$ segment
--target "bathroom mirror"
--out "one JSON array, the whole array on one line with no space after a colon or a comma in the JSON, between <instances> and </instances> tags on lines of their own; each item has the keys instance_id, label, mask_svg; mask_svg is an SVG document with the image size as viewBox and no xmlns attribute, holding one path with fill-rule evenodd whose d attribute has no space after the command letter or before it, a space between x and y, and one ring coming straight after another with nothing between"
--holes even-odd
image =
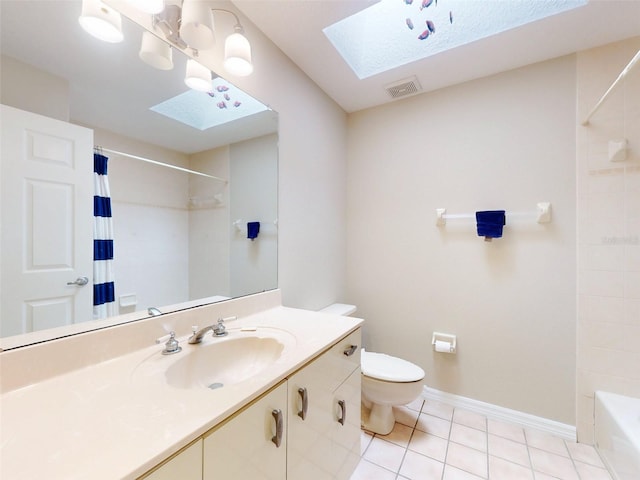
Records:
<instances>
[{"instance_id":1,"label":"bathroom mirror","mask_svg":"<svg viewBox=\"0 0 640 480\"><path fill-rule=\"evenodd\" d=\"M70 326L40 324L28 327L38 332L25 334L4 326L7 319L0 317L2 348L11 348L101 327L149 317L148 309L155 306L162 313L277 288L277 113L215 75L211 93L193 92L183 82L187 56L173 47L173 70L156 70L139 59L143 29L125 17L121 20L125 41L112 45L95 39L82 30L77 20L81 10L81 0L2 0L0 3L2 78L17 67L25 79L16 101L15 85L2 87L2 103L48 116L49 111L62 111L58 118L92 130L94 144L103 147L105 156L109 157L109 177L114 222L114 262L117 317L97 320L90 310L69 322ZM224 110L219 104L225 101L227 113L233 113L235 103L257 105L256 112L214 125L200 125L195 128L171 117L171 111L160 113L150 108L185 96L187 103L171 107L188 118L193 110ZM118 152L165 163L221 178L223 181L160 166L111 152ZM0 284L0 302L13 295L10 279L4 273ZM247 239L247 226L249 222L260 221L260 233L257 239ZM14 88L13 98L5 90ZM5 231L12 226L3 223L1 226Z\"/></svg>"}]
</instances>

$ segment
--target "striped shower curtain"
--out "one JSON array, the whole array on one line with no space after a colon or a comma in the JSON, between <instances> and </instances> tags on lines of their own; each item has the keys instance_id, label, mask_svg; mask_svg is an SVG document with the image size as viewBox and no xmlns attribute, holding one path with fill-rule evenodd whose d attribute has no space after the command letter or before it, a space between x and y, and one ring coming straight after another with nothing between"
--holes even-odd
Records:
<instances>
[{"instance_id":1,"label":"striped shower curtain","mask_svg":"<svg viewBox=\"0 0 640 480\"><path fill-rule=\"evenodd\" d=\"M110 193L107 175L108 158L100 153L95 151L94 156L94 249L93 276L94 280L93 291L93 319L106 318L117 314L115 299L113 267L113 228Z\"/></svg>"}]
</instances>

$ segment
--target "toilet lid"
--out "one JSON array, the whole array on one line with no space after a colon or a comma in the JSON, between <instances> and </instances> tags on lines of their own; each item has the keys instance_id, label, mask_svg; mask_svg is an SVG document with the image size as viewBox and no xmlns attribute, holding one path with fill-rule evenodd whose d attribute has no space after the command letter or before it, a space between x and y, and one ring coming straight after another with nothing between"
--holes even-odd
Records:
<instances>
[{"instance_id":1,"label":"toilet lid","mask_svg":"<svg viewBox=\"0 0 640 480\"><path fill-rule=\"evenodd\" d=\"M369 377L380 380L398 382L411 382L423 380L425 374L424 370L418 366L405 360L385 354L363 351L361 353L361 365L362 373Z\"/></svg>"}]
</instances>

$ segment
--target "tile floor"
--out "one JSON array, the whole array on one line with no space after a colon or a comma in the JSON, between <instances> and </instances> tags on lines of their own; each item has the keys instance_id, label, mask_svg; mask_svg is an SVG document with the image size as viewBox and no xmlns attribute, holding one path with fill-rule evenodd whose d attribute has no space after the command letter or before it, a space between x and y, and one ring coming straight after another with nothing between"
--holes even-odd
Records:
<instances>
[{"instance_id":1,"label":"tile floor","mask_svg":"<svg viewBox=\"0 0 640 480\"><path fill-rule=\"evenodd\" d=\"M543 432L489 419L476 413L441 403L420 400L396 410L396 426L389 435L384 436L362 431L361 460L350 480L476 480L480 479L501 480L612 480L593 447L563 440Z\"/></svg>"}]
</instances>

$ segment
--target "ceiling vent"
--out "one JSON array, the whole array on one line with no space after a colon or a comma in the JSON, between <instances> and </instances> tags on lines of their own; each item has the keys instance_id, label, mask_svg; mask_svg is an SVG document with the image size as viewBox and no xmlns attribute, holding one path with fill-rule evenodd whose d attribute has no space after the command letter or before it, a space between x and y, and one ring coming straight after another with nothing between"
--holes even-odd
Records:
<instances>
[{"instance_id":1,"label":"ceiling vent","mask_svg":"<svg viewBox=\"0 0 640 480\"><path fill-rule=\"evenodd\" d=\"M416 76L415 76L390 84L386 85L385 88L389 95L393 98L398 98L415 94L421 92L422 90L421 86Z\"/></svg>"}]
</instances>

